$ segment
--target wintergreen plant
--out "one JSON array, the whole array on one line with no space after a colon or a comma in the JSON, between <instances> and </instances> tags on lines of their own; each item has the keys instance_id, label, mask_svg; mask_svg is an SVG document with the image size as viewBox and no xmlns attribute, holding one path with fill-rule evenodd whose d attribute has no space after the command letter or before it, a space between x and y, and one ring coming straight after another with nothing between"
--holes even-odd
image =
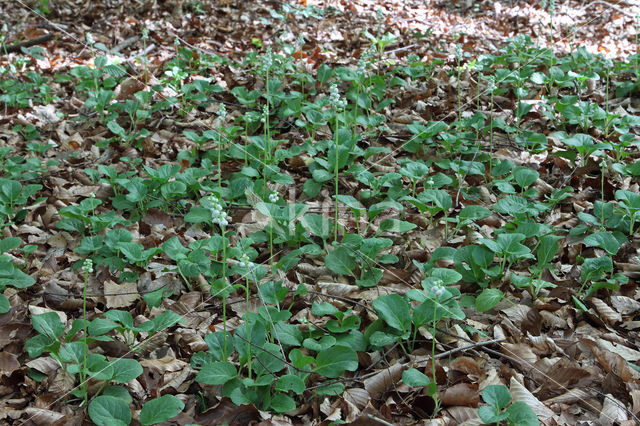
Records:
<instances>
[{"instance_id":1,"label":"wintergreen plant","mask_svg":"<svg viewBox=\"0 0 640 426\"><path fill-rule=\"evenodd\" d=\"M341 98L338 88L336 84L332 84L330 87L329 102L333 106L335 113L335 128L334 141L335 145L334 172L335 202L334 207L335 211L334 226L334 240L337 241L338 235L338 215L339 211L338 207L339 185L339 135L340 128L339 125L339 113L346 107L347 101Z\"/></svg>"},{"instance_id":2,"label":"wintergreen plant","mask_svg":"<svg viewBox=\"0 0 640 426\"><path fill-rule=\"evenodd\" d=\"M507 387L503 385L488 385L482 391L482 398L487 405L481 406L478 410L478 414L484 423L494 423L498 424L506 420L510 425L525 426L537 426L539 423L537 416L533 410L523 401L511 402L511 395Z\"/></svg>"}]
</instances>

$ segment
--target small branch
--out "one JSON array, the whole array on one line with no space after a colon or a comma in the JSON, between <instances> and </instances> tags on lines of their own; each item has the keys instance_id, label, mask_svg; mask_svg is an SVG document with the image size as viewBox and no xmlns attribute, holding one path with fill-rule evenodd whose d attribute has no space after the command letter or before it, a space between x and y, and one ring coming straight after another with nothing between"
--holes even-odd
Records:
<instances>
[{"instance_id":1,"label":"small branch","mask_svg":"<svg viewBox=\"0 0 640 426\"><path fill-rule=\"evenodd\" d=\"M50 33L45 35L32 39L21 42L16 44L8 45L4 44L0 45L0 54L10 53L15 52L19 52L24 47L28 47L44 43L50 40L54 37L54 33Z\"/></svg>"},{"instance_id":2,"label":"small branch","mask_svg":"<svg viewBox=\"0 0 640 426\"><path fill-rule=\"evenodd\" d=\"M483 341L457 348L452 349L435 355L434 358L437 359L446 358L455 353L469 350L489 345L496 343L499 343L506 340L504 337L500 339L496 339L487 341ZM430 356L414 361L417 363L430 360L431 358Z\"/></svg>"}]
</instances>

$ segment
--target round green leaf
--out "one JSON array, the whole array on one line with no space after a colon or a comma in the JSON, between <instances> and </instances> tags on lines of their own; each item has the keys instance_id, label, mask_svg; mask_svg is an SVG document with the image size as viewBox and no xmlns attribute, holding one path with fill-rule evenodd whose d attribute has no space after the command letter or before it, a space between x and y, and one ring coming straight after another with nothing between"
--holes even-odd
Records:
<instances>
[{"instance_id":1,"label":"round green leaf","mask_svg":"<svg viewBox=\"0 0 640 426\"><path fill-rule=\"evenodd\" d=\"M88 408L89 416L94 423L98 426L105 426L128 425L131 421L131 412L128 405L121 399L113 396L105 395L101 395L92 400Z\"/></svg>"},{"instance_id":2,"label":"round green leaf","mask_svg":"<svg viewBox=\"0 0 640 426\"><path fill-rule=\"evenodd\" d=\"M184 403L174 395L164 395L160 397L149 401L142 407L139 418L141 425L149 425L157 423L165 422L179 414L184 408Z\"/></svg>"},{"instance_id":3,"label":"round green leaf","mask_svg":"<svg viewBox=\"0 0 640 426\"><path fill-rule=\"evenodd\" d=\"M271 402L271 407L274 411L283 413L294 410L296 407L296 403L292 398L287 395L281 393L277 393L272 397Z\"/></svg>"},{"instance_id":4,"label":"round green leaf","mask_svg":"<svg viewBox=\"0 0 640 426\"><path fill-rule=\"evenodd\" d=\"M114 375L112 380L117 383L127 383L141 375L143 373L143 369L139 362L136 360L128 358L118 358L111 362L114 370Z\"/></svg>"},{"instance_id":5,"label":"round green leaf","mask_svg":"<svg viewBox=\"0 0 640 426\"><path fill-rule=\"evenodd\" d=\"M503 385L488 385L483 389L482 393L482 397L484 401L500 411L508 405L511 400L511 396L509 391L507 387Z\"/></svg>"},{"instance_id":6,"label":"round green leaf","mask_svg":"<svg viewBox=\"0 0 640 426\"><path fill-rule=\"evenodd\" d=\"M380 318L382 318L389 326L398 330L404 333L410 329L411 321L409 303L402 297L396 294L390 294L378 298L373 301L373 306Z\"/></svg>"},{"instance_id":7,"label":"round green leaf","mask_svg":"<svg viewBox=\"0 0 640 426\"><path fill-rule=\"evenodd\" d=\"M196 381L200 383L212 385L219 385L223 384L237 376L237 371L233 364L226 362L213 362L204 365L201 371L196 375Z\"/></svg>"},{"instance_id":8,"label":"round green leaf","mask_svg":"<svg viewBox=\"0 0 640 426\"><path fill-rule=\"evenodd\" d=\"M317 355L315 364L316 364L315 372L326 377L333 378L340 377L345 370L354 371L358 368L358 360L357 353L349 347L343 346L335 346L325 351L321 352Z\"/></svg>"},{"instance_id":9,"label":"round green leaf","mask_svg":"<svg viewBox=\"0 0 640 426\"><path fill-rule=\"evenodd\" d=\"M336 274L342 275L346 275L350 274L357 264L347 249L343 247L339 247L328 254L325 258L325 264L327 268Z\"/></svg>"},{"instance_id":10,"label":"round green leaf","mask_svg":"<svg viewBox=\"0 0 640 426\"><path fill-rule=\"evenodd\" d=\"M498 289L492 289L488 288L483 290L481 294L476 298L476 309L481 312L487 311L492 308L503 299L504 294Z\"/></svg>"}]
</instances>

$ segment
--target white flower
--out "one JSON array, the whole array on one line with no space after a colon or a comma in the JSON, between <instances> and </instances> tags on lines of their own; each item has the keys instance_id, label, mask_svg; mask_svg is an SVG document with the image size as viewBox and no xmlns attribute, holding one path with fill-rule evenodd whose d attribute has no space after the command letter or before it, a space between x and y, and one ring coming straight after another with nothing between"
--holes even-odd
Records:
<instances>
[{"instance_id":1,"label":"white flower","mask_svg":"<svg viewBox=\"0 0 640 426\"><path fill-rule=\"evenodd\" d=\"M91 33L86 33L86 40L89 45L92 46L95 44L95 40L93 38Z\"/></svg>"},{"instance_id":2,"label":"white flower","mask_svg":"<svg viewBox=\"0 0 640 426\"><path fill-rule=\"evenodd\" d=\"M279 198L277 193L273 193L269 195L269 200L271 203L275 203L277 202Z\"/></svg>"},{"instance_id":3,"label":"white flower","mask_svg":"<svg viewBox=\"0 0 640 426\"><path fill-rule=\"evenodd\" d=\"M218 201L213 201L209 209L211 213L212 223L217 224L222 227L226 227L230 222L231 220L228 214L224 211L222 206L220 205Z\"/></svg>"},{"instance_id":4,"label":"white flower","mask_svg":"<svg viewBox=\"0 0 640 426\"><path fill-rule=\"evenodd\" d=\"M334 105L337 109L341 109L345 107L346 105L346 101L342 99L341 99L338 88L336 84L332 84L330 87L330 91L329 98L330 103Z\"/></svg>"},{"instance_id":5,"label":"white flower","mask_svg":"<svg viewBox=\"0 0 640 426\"><path fill-rule=\"evenodd\" d=\"M443 295L445 291L445 287L442 280L436 280L434 283L433 287L431 288L431 292L436 299L439 299Z\"/></svg>"},{"instance_id":6,"label":"white flower","mask_svg":"<svg viewBox=\"0 0 640 426\"><path fill-rule=\"evenodd\" d=\"M219 108L217 112L217 115L222 119L224 119L225 118L227 114L226 107L224 103L222 103Z\"/></svg>"},{"instance_id":7,"label":"white flower","mask_svg":"<svg viewBox=\"0 0 640 426\"><path fill-rule=\"evenodd\" d=\"M262 71L265 73L269 71L273 64L273 61L272 54L270 46L262 57Z\"/></svg>"},{"instance_id":8,"label":"white flower","mask_svg":"<svg viewBox=\"0 0 640 426\"><path fill-rule=\"evenodd\" d=\"M86 258L88 259L85 259L81 268L83 272L87 273L91 273L94 271L93 268L93 263L92 259Z\"/></svg>"},{"instance_id":9,"label":"white flower","mask_svg":"<svg viewBox=\"0 0 640 426\"><path fill-rule=\"evenodd\" d=\"M243 254L239 262L239 266L244 269L250 269L253 267L253 263L251 262L246 254Z\"/></svg>"}]
</instances>

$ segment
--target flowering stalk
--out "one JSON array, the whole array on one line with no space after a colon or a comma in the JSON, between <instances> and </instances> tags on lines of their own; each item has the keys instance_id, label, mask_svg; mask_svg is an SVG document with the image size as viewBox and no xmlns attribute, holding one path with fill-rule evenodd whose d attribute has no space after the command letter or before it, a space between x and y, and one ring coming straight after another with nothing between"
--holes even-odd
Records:
<instances>
[{"instance_id":1,"label":"flowering stalk","mask_svg":"<svg viewBox=\"0 0 640 426\"><path fill-rule=\"evenodd\" d=\"M431 289L431 293L435 299L434 302L434 314L432 322L432 359L431 357L432 375L433 383L437 383L436 378L435 355L435 349L436 341L435 337L436 333L437 313L438 301L443 295L445 291L445 287L442 280L438 279L436 281ZM434 412L438 412L439 403L437 395L437 391L433 396L436 408Z\"/></svg>"},{"instance_id":2,"label":"flowering stalk","mask_svg":"<svg viewBox=\"0 0 640 426\"><path fill-rule=\"evenodd\" d=\"M223 304L222 308L223 312L223 347L224 357L226 360L227 352L227 347L226 308L227 287L226 272L227 267L226 244L226 227L231 219L225 211L217 198L211 197L212 202L211 203L210 210L212 217L212 223L216 224L220 227L222 235L222 241L223 253L222 260L223 264L222 275L222 292Z\"/></svg>"},{"instance_id":3,"label":"flowering stalk","mask_svg":"<svg viewBox=\"0 0 640 426\"><path fill-rule=\"evenodd\" d=\"M83 338L84 342L83 349L83 367L80 372L80 378L82 391L84 398L84 404L87 404L88 392L88 384L86 379L87 363L88 340L87 329L87 322L86 307L87 297L88 275L94 271L92 259L87 258L83 263L82 268L84 275L83 302Z\"/></svg>"},{"instance_id":4,"label":"flowering stalk","mask_svg":"<svg viewBox=\"0 0 640 426\"><path fill-rule=\"evenodd\" d=\"M263 109L263 116L261 120L264 124L265 148L265 160L269 162L271 153L270 150L270 130L269 126L270 102L269 75L270 70L273 64L273 60L272 55L271 48L267 48L266 54L263 56L262 69L265 76L266 98L266 103Z\"/></svg>"},{"instance_id":5,"label":"flowering stalk","mask_svg":"<svg viewBox=\"0 0 640 426\"><path fill-rule=\"evenodd\" d=\"M273 223L272 223L269 230L269 240L270 256L270 260L271 270L272 274L275 274L275 266L273 262ZM277 193L274 192L269 195L269 200L271 204L271 220L274 220L273 215L274 217L273 209L279 198Z\"/></svg>"},{"instance_id":6,"label":"flowering stalk","mask_svg":"<svg viewBox=\"0 0 640 426\"><path fill-rule=\"evenodd\" d=\"M222 185L221 180L222 180L221 157L222 131L221 131L222 125L220 124L218 129L218 150L217 154L218 170L218 184L219 194L222 195ZM227 114L225 104L221 103L217 112L221 124L225 118Z\"/></svg>"},{"instance_id":7,"label":"flowering stalk","mask_svg":"<svg viewBox=\"0 0 640 426\"><path fill-rule=\"evenodd\" d=\"M251 342L250 344L251 337L249 313L250 309L250 294L249 275L254 265L249 259L245 252L243 254L239 263L239 266L245 270L245 294L246 302L245 323L247 346L247 358L248 374L248 378L251 378L252 373L251 352Z\"/></svg>"},{"instance_id":8,"label":"flowering stalk","mask_svg":"<svg viewBox=\"0 0 640 426\"><path fill-rule=\"evenodd\" d=\"M334 228L334 241L337 241L338 237L338 206L339 184L338 178L339 176L339 112L346 107L346 100L341 99L338 88L336 84L332 84L330 87L330 91L329 100L331 105L334 105L335 111L335 133L334 137L335 147L334 181L335 185L335 214L334 221L335 219Z\"/></svg>"}]
</instances>

